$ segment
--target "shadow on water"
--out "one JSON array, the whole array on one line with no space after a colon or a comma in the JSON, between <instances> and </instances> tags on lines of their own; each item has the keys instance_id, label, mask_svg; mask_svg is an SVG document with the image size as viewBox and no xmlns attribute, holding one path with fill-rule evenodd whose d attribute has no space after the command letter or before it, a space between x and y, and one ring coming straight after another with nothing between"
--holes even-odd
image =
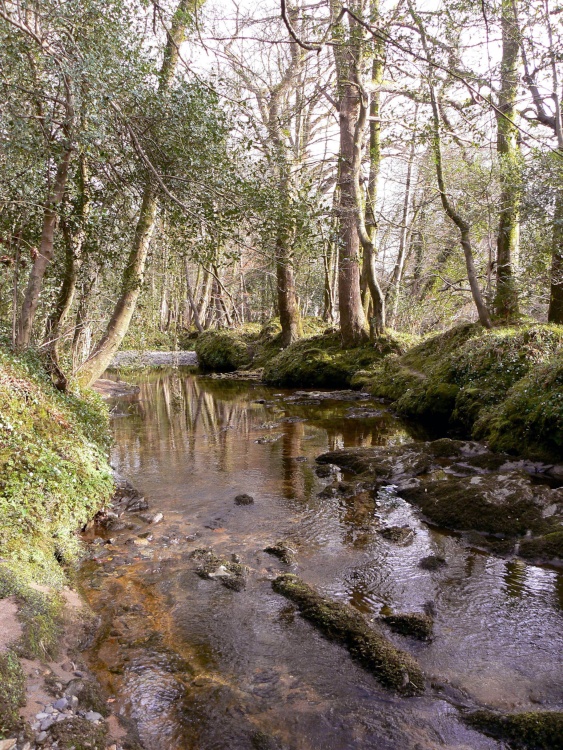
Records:
<instances>
[{"instance_id":1,"label":"shadow on water","mask_svg":"<svg viewBox=\"0 0 563 750\"><path fill-rule=\"evenodd\" d=\"M121 715L134 721L146 750L235 750L242 748L423 750L501 748L500 744L465 727L454 704L520 710L557 706L563 686L561 616L561 574L549 569L492 557L469 548L459 537L429 528L393 490L332 494L324 489L331 480L316 476L314 458L323 451L348 446L388 445L422 437L377 403L328 401L310 405L288 400L292 393L275 391L255 383L226 382L160 371L139 376L140 401L118 407L127 417L115 419L113 462L118 472L130 479L165 517L159 525L148 527L132 514L82 569L82 585L104 625L89 657L93 669L115 694ZM372 619L385 607L397 611L435 610L436 637L428 644L387 633L390 639L416 657L428 678L428 690L422 698L399 699L351 660L346 650L326 641L270 588L273 576L291 569L329 597L350 603ZM234 555L249 569L246 588L238 592L197 576L190 552L201 546L228 560ZM415 536L404 546L384 539L378 529L393 524L412 526ZM295 564L287 565L263 552L265 546L284 539L296 552ZM420 558L432 554L446 558L448 565L432 572L419 567ZM254 505L236 507L234 497L241 492L254 496Z\"/></svg>"}]
</instances>

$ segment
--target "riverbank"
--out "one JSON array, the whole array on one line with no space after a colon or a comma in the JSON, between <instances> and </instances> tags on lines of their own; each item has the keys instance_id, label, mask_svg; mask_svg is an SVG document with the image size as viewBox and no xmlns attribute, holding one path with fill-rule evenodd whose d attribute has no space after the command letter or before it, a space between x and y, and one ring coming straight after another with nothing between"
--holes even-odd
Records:
<instances>
[{"instance_id":1,"label":"riverbank","mask_svg":"<svg viewBox=\"0 0 563 750\"><path fill-rule=\"evenodd\" d=\"M125 735L115 720L106 721L110 714L106 700L83 661L82 652L97 627L95 616L74 589L76 568L85 551L77 533L110 501L115 487L108 457L110 441L108 409L94 392L62 393L55 389L39 358L32 353L19 357L3 347L0 351L0 603L0 748L22 748L49 747L56 742L60 750L71 747L104 750Z\"/></svg>"},{"instance_id":2,"label":"riverbank","mask_svg":"<svg viewBox=\"0 0 563 750\"><path fill-rule=\"evenodd\" d=\"M262 381L275 387L357 388L388 401L399 415L426 425L438 435L448 434L457 437L484 440L494 451L507 452L546 461L559 461L563 455L563 326L524 323L518 326L485 329L477 324L464 324L426 338L421 342L415 338L391 332L372 343L351 349L342 349L338 333L329 328L318 330L284 349L279 345L279 332L272 323L259 331L247 328L207 332L196 339L196 350L202 370L215 372L254 371L260 367Z\"/></svg>"}]
</instances>

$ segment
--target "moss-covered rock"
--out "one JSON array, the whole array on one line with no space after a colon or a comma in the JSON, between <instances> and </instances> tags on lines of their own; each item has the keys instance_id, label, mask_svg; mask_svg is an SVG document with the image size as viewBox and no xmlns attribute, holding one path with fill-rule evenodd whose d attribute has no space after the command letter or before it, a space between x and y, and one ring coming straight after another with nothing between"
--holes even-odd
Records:
<instances>
[{"instance_id":1,"label":"moss-covered rock","mask_svg":"<svg viewBox=\"0 0 563 750\"><path fill-rule=\"evenodd\" d=\"M297 604L302 616L314 624L325 636L346 646L352 655L356 659L366 668L373 672L383 685L406 695L416 695L424 692L424 678L420 668L412 656L394 647L381 632L370 626L359 612L348 605L336 602L322 596L296 576L285 574L273 580L273 589Z\"/></svg>"},{"instance_id":2,"label":"moss-covered rock","mask_svg":"<svg viewBox=\"0 0 563 750\"><path fill-rule=\"evenodd\" d=\"M391 334L380 337L376 343L367 343L361 347L346 349L342 347L339 333L328 331L323 335L305 338L289 346L266 364L263 375L263 381L270 385L290 387L346 388L351 386L354 375L359 371L363 371L377 363L390 354L405 351L407 347L406 338L399 335Z\"/></svg>"},{"instance_id":3,"label":"moss-covered rock","mask_svg":"<svg viewBox=\"0 0 563 750\"><path fill-rule=\"evenodd\" d=\"M244 328L228 330L213 330L202 333L196 340L195 347L200 368L204 370L223 372L231 372L249 366L252 360L252 342L256 340L260 330L255 327L244 326Z\"/></svg>"},{"instance_id":4,"label":"moss-covered rock","mask_svg":"<svg viewBox=\"0 0 563 750\"><path fill-rule=\"evenodd\" d=\"M508 474L465 477L450 477L445 481L441 479L425 481L401 488L401 493L404 498L418 506L427 517L435 523L446 528L461 530L475 530L491 534L499 534L513 537L525 535L528 530L540 534L549 528L549 521L543 517L542 506L527 476L514 473Z\"/></svg>"},{"instance_id":5,"label":"moss-covered rock","mask_svg":"<svg viewBox=\"0 0 563 750\"><path fill-rule=\"evenodd\" d=\"M236 328L205 331L196 338L195 347L201 369L205 371L227 373L251 368L260 370L281 351L281 326L277 317L261 326L257 323L248 323ZM305 338L321 334L326 327L322 320L312 317L302 318L303 334Z\"/></svg>"},{"instance_id":6,"label":"moss-covered rock","mask_svg":"<svg viewBox=\"0 0 563 750\"><path fill-rule=\"evenodd\" d=\"M550 460L560 460L563 453L563 350L549 361L533 368L509 390L505 397L498 404L481 413L473 431L476 437L486 439L494 450L515 453L524 453L533 457Z\"/></svg>"},{"instance_id":7,"label":"moss-covered rock","mask_svg":"<svg viewBox=\"0 0 563 750\"><path fill-rule=\"evenodd\" d=\"M276 557L284 563L289 564L293 563L295 558L295 552L285 541L280 541L263 549L265 552Z\"/></svg>"},{"instance_id":8,"label":"moss-covered rock","mask_svg":"<svg viewBox=\"0 0 563 750\"><path fill-rule=\"evenodd\" d=\"M201 577L207 579L220 581L225 587L236 591L240 591L246 586L246 568L238 562L224 560L215 555L214 551L203 548L192 551L191 558L197 561L196 573Z\"/></svg>"},{"instance_id":9,"label":"moss-covered rock","mask_svg":"<svg viewBox=\"0 0 563 750\"><path fill-rule=\"evenodd\" d=\"M15 653L11 649L0 653L0 739L1 739L16 731L20 723L19 709L25 702L25 676Z\"/></svg>"},{"instance_id":10,"label":"moss-covered rock","mask_svg":"<svg viewBox=\"0 0 563 750\"><path fill-rule=\"evenodd\" d=\"M74 717L64 721L56 723L50 728L50 735L61 750L105 750L107 734L107 725L103 722L99 724L95 724L83 718L78 717Z\"/></svg>"},{"instance_id":11,"label":"moss-covered rock","mask_svg":"<svg viewBox=\"0 0 563 750\"><path fill-rule=\"evenodd\" d=\"M563 530L552 532L536 538L524 539L520 544L519 553L521 557L532 560L542 560L546 561L557 560L563 560Z\"/></svg>"},{"instance_id":12,"label":"moss-covered rock","mask_svg":"<svg viewBox=\"0 0 563 750\"><path fill-rule=\"evenodd\" d=\"M485 710L480 710L465 716L464 720L471 726L488 735L509 742L511 747L527 750L563 750L563 713L542 711L511 714L500 714Z\"/></svg>"},{"instance_id":13,"label":"moss-covered rock","mask_svg":"<svg viewBox=\"0 0 563 750\"><path fill-rule=\"evenodd\" d=\"M381 617L382 621L394 631L402 635L410 636L425 641L431 639L433 632L433 619L430 615L422 613L399 613Z\"/></svg>"}]
</instances>

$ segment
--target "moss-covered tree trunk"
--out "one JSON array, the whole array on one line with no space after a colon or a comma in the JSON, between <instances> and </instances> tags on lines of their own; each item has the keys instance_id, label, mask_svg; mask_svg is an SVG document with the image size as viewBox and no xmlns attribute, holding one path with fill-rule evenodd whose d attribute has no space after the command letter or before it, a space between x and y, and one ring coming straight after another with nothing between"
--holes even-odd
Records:
<instances>
[{"instance_id":1,"label":"moss-covered tree trunk","mask_svg":"<svg viewBox=\"0 0 563 750\"><path fill-rule=\"evenodd\" d=\"M135 233L133 244L123 276L120 295L104 334L92 353L78 371L79 382L84 385L90 385L100 377L111 361L128 330L142 286L147 256L158 214L158 196L149 177L144 191ZM179 56L179 48L184 39L190 12L197 0L180 0L173 18L170 30L168 31L159 78L159 94L163 96L168 92L174 76Z\"/></svg>"},{"instance_id":2,"label":"moss-covered tree trunk","mask_svg":"<svg viewBox=\"0 0 563 750\"><path fill-rule=\"evenodd\" d=\"M517 139L518 132L514 122L519 79L518 68L520 53L520 46L516 0L501 0L502 49L501 74L501 86L498 99L497 116L497 151L499 158L501 187L496 265L497 282L494 303L495 314L501 319L507 320L517 315L519 310L517 289L514 272L514 265L518 257L519 243L520 173L520 160Z\"/></svg>"},{"instance_id":3,"label":"moss-covered tree trunk","mask_svg":"<svg viewBox=\"0 0 563 750\"><path fill-rule=\"evenodd\" d=\"M58 165L54 181L45 206L40 244L33 262L26 289L22 306L16 339L16 345L19 350L24 350L30 345L31 335L46 270L54 255L55 232L58 218L58 209L62 201L67 182L69 168L72 152L72 147L69 143L65 148Z\"/></svg>"},{"instance_id":4,"label":"moss-covered tree trunk","mask_svg":"<svg viewBox=\"0 0 563 750\"><path fill-rule=\"evenodd\" d=\"M338 281L340 328L343 345L347 347L357 346L366 340L365 316L361 298L360 277L360 238L358 230L358 206L354 172L359 121L362 103L358 81L353 79L358 67L363 39L361 27L347 15L349 25L347 34L343 20L333 26L333 50L336 67L339 116L339 174L338 178L339 200L338 210L339 226L339 268ZM342 5L338 0L330 0L333 18L341 17Z\"/></svg>"},{"instance_id":5,"label":"moss-covered tree trunk","mask_svg":"<svg viewBox=\"0 0 563 750\"><path fill-rule=\"evenodd\" d=\"M61 222L65 247L65 266L63 282L59 291L55 308L47 323L46 334L46 342L54 363L58 367L60 363L60 349L62 341L63 330L69 315L74 300L79 271L82 260L82 250L86 234L86 222L88 217L90 204L88 186L88 174L85 156L81 154L79 160L77 175L78 198L70 220L72 225L66 220Z\"/></svg>"},{"instance_id":6,"label":"moss-covered tree trunk","mask_svg":"<svg viewBox=\"0 0 563 750\"><path fill-rule=\"evenodd\" d=\"M552 239L552 259L550 285L550 300L548 312L548 321L552 323L563 324L563 190L560 188L557 193L553 220Z\"/></svg>"}]
</instances>

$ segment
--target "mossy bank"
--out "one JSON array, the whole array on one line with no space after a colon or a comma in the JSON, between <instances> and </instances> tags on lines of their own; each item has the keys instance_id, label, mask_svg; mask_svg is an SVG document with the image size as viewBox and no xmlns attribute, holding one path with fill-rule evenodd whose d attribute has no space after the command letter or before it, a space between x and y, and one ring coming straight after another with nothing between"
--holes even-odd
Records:
<instances>
[{"instance_id":1,"label":"mossy bank","mask_svg":"<svg viewBox=\"0 0 563 750\"><path fill-rule=\"evenodd\" d=\"M114 483L107 457L109 444L108 413L100 399L93 393L61 393L54 388L38 357L31 353L18 357L3 346L0 350L0 600L11 600L17 604L17 616L21 629L19 636L0 656L0 738L14 730L18 722L18 709L23 697L23 677L18 657L48 659L56 657L61 633L64 604L62 592L74 564L80 557L81 545L76 532L111 498Z\"/></svg>"},{"instance_id":2,"label":"mossy bank","mask_svg":"<svg viewBox=\"0 0 563 750\"><path fill-rule=\"evenodd\" d=\"M518 327L487 330L476 324L466 324L430 338L401 355L390 355L370 369L356 374L352 384L368 389L373 395L391 400L397 412L404 416L422 421L440 431L455 429L464 435L486 440L494 450L501 450L551 460L559 460L563 454L563 327L552 325L523 325Z\"/></svg>"}]
</instances>

